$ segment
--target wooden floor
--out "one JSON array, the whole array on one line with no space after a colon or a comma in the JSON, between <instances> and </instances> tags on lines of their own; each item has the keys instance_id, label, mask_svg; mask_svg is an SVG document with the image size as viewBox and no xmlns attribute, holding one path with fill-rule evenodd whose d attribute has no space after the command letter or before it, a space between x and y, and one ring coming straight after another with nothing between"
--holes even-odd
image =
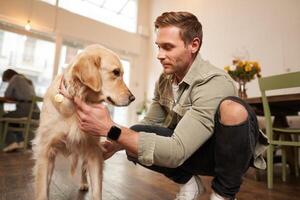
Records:
<instances>
[{"instance_id":1,"label":"wooden floor","mask_svg":"<svg viewBox=\"0 0 300 200\"><path fill-rule=\"evenodd\" d=\"M124 153L120 152L105 163L103 191L103 200L172 200L178 190L177 185L166 178L164 176L128 162ZM33 200L33 184L32 170L33 162L31 159L31 152L16 152L7 154L0 152L0 200ZM283 183L280 179L280 173L276 174L274 187L273 191L266 188L265 176L265 172L259 173L262 180L258 182L254 180L253 171L249 171L246 176L240 192L236 197L240 200L300 200L300 178L288 177L287 183ZM57 157L56 167L50 191L50 200L87 200L91 198L89 192L82 192L78 191L79 183L79 173L72 177L69 171L69 165L66 159L62 157ZM211 177L203 177L204 182L207 189L206 193L201 200L205 200L209 199Z\"/></svg>"}]
</instances>

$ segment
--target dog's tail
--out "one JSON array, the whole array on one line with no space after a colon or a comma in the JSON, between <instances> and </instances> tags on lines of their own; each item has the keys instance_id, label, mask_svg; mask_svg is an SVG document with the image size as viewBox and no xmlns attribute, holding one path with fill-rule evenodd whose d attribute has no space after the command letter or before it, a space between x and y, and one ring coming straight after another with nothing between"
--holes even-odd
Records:
<instances>
[{"instance_id":1,"label":"dog's tail","mask_svg":"<svg viewBox=\"0 0 300 200\"><path fill-rule=\"evenodd\" d=\"M75 174L78 163L79 157L77 154L71 154L71 175L73 176Z\"/></svg>"}]
</instances>

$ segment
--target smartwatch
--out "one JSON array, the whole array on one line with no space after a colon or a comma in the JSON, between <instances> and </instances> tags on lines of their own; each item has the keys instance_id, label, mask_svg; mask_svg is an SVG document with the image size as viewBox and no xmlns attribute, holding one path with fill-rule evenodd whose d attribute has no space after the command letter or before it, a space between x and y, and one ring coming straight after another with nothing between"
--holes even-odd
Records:
<instances>
[{"instance_id":1,"label":"smartwatch","mask_svg":"<svg viewBox=\"0 0 300 200\"><path fill-rule=\"evenodd\" d=\"M118 127L114 125L113 125L108 132L107 137L109 139L115 141L117 141L121 134L121 129Z\"/></svg>"}]
</instances>

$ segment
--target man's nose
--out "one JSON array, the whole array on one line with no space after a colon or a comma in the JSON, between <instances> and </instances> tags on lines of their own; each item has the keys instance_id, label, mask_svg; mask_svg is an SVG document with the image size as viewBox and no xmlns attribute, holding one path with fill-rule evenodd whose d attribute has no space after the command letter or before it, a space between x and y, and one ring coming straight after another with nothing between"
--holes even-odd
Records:
<instances>
[{"instance_id":1,"label":"man's nose","mask_svg":"<svg viewBox=\"0 0 300 200\"><path fill-rule=\"evenodd\" d=\"M157 59L161 60L165 59L165 52L164 51L160 49L159 51L158 49Z\"/></svg>"}]
</instances>

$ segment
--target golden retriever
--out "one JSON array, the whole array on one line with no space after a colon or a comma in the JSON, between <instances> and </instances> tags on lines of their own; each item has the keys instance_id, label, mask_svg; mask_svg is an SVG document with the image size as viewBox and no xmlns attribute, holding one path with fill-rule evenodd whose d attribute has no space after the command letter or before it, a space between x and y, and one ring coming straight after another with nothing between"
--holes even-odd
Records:
<instances>
[{"instance_id":1,"label":"golden retriever","mask_svg":"<svg viewBox=\"0 0 300 200\"><path fill-rule=\"evenodd\" d=\"M88 190L87 173L88 172L90 180L91 195L93 200L101 200L103 160L102 150L100 146L99 139L88 134L82 133L78 127L77 120L73 98L76 96L89 104L103 102L103 101L116 106L125 106L134 100L134 97L125 84L123 80L123 69L119 58L114 52L99 45L91 45L86 48L79 54L75 58L71 64L67 67L62 75L58 75L48 89L45 95L41 113L40 124L33 142L33 148L35 163L34 171L35 183L35 200L47 200L49 195L49 188L57 154L61 153L65 156L71 156L72 160L71 168L71 172L74 173L79 158L83 159L82 170L82 177L80 190Z\"/></svg>"}]
</instances>

